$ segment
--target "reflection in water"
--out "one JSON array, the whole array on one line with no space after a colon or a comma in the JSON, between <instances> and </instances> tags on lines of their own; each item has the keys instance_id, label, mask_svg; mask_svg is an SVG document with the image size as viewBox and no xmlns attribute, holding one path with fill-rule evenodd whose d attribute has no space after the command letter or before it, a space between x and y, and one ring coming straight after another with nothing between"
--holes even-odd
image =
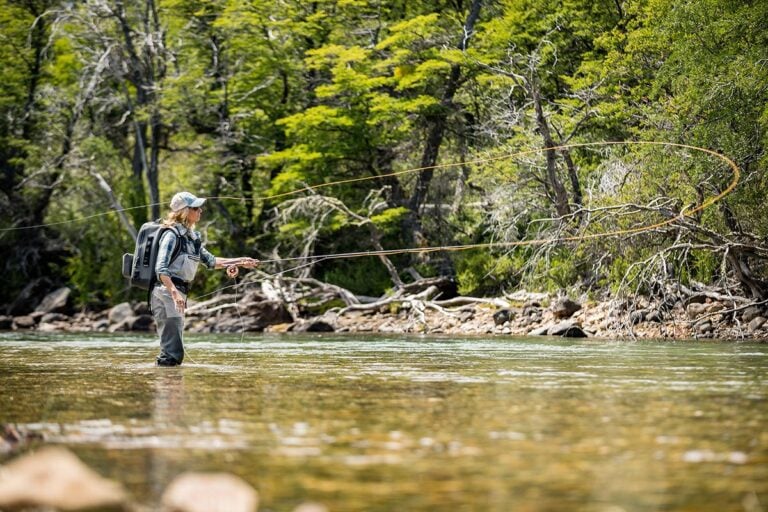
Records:
<instances>
[{"instance_id":1,"label":"reflection in water","mask_svg":"<svg viewBox=\"0 0 768 512\"><path fill-rule=\"evenodd\" d=\"M6 334L0 340L0 420L21 424L73 449L101 473L124 482L139 502L155 503L170 480L184 471L230 471L257 487L265 509L287 511L303 500L323 501L332 510L616 510L760 510L768 501L768 388L765 377L768 345L675 343L671 344L515 339L289 337L211 338L189 336L187 344L195 363L176 368L153 368L154 339L131 337L36 336Z\"/></svg>"},{"instance_id":2,"label":"reflection in water","mask_svg":"<svg viewBox=\"0 0 768 512\"><path fill-rule=\"evenodd\" d=\"M184 374L182 369L178 367L171 368L159 368L153 383L154 394L153 397L153 419L156 424L173 427L177 427L183 424L183 411L185 407L186 398L184 387Z\"/></svg>"}]
</instances>

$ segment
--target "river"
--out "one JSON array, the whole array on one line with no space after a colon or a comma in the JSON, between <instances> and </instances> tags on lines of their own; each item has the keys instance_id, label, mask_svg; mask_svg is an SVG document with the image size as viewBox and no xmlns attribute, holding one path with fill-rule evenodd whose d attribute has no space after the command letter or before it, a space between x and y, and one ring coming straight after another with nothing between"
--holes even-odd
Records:
<instances>
[{"instance_id":1,"label":"river","mask_svg":"<svg viewBox=\"0 0 768 512\"><path fill-rule=\"evenodd\" d=\"M66 446L98 472L123 483L137 503L154 508L168 482L184 471L227 471L240 476L259 491L262 511L286 512L305 500L323 503L332 511L689 511L768 510L768 345L708 342L636 342L495 337L491 338L321 335L187 335L188 356L182 368L156 368L152 364L158 345L151 335L62 334L0 333L0 421L44 434L46 442Z\"/></svg>"}]
</instances>

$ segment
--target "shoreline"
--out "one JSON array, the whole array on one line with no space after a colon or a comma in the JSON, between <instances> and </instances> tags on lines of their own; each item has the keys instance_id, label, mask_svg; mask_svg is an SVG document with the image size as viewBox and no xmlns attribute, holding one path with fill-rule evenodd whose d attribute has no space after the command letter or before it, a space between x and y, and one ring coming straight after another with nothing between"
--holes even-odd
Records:
<instances>
[{"instance_id":1,"label":"shoreline","mask_svg":"<svg viewBox=\"0 0 768 512\"><path fill-rule=\"evenodd\" d=\"M367 303L353 303L313 314L308 304L286 303L255 290L242 295L222 294L203 302L189 301L186 316L186 331L192 333L264 332L269 333L310 332L539 336L550 336L604 339L626 338L632 339L687 340L707 339L740 342L768 342L768 309L765 304L738 297L725 297L710 293L695 294L684 299L660 301L637 296L631 300L610 299L598 301L522 291L505 297L489 298L457 297L447 300L437 300L424 293L378 299ZM51 332L154 332L154 321L145 302L122 303L98 312L67 312L66 300L52 301L46 297L35 311L26 315L0 317L0 330ZM68 294L57 289L59 299Z\"/></svg>"}]
</instances>

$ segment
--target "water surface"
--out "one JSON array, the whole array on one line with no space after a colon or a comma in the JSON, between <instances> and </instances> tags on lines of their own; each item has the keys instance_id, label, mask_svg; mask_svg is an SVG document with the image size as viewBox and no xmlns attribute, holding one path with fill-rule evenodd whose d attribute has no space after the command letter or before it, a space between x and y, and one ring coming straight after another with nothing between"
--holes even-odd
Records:
<instances>
[{"instance_id":1,"label":"water surface","mask_svg":"<svg viewBox=\"0 0 768 512\"><path fill-rule=\"evenodd\" d=\"M768 382L765 377L768 345L682 342L671 343L546 339L319 335L265 336L188 335L188 359L181 368L155 368L152 363L158 347L154 337L131 335L42 335L31 333L0 333L0 421L45 434L47 442L67 446L100 473L123 483L138 503L154 507L168 483L183 471L228 471L240 476L260 491L261 510L288 511L306 499L324 503L333 511L539 511L560 510L607 511L683 510L687 511L768 510Z\"/></svg>"}]
</instances>

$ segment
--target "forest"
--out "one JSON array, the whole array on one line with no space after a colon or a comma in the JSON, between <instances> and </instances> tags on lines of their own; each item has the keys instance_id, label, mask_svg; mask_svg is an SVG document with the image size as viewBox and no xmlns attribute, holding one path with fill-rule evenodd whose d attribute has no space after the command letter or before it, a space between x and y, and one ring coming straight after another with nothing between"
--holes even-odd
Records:
<instances>
[{"instance_id":1,"label":"forest","mask_svg":"<svg viewBox=\"0 0 768 512\"><path fill-rule=\"evenodd\" d=\"M422 278L445 277L460 295L490 297L522 289L542 291L569 290L598 297L626 293L659 294L669 285L708 287L757 301L768 301L768 158L768 1L749 0L0 0L0 246L5 283L0 292L6 313L23 312L29 301L61 286L71 287L79 308L101 308L143 296L121 277L121 255L132 251L138 226L164 215L172 194L184 189L208 199L199 229L214 255L248 255L263 260L263 272L312 279L368 296L379 296ZM223 273L201 272L195 286L207 293L227 284ZM695 147L726 156L739 167L738 184L730 191L735 171L721 159ZM327 256L370 252L379 255L339 258Z\"/></svg>"}]
</instances>

